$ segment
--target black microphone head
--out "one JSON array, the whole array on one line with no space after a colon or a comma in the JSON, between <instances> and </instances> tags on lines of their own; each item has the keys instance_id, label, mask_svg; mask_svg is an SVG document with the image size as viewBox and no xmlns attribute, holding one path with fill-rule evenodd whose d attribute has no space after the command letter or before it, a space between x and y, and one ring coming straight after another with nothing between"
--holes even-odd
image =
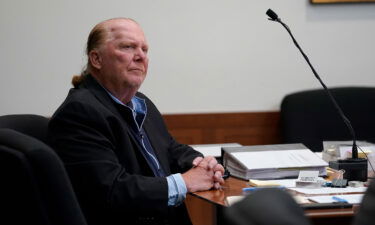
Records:
<instances>
[{"instance_id":1,"label":"black microphone head","mask_svg":"<svg viewBox=\"0 0 375 225\"><path fill-rule=\"evenodd\" d=\"M273 10L269 9L268 9L266 13L273 21L274 19L274 21L279 19L278 16Z\"/></svg>"}]
</instances>

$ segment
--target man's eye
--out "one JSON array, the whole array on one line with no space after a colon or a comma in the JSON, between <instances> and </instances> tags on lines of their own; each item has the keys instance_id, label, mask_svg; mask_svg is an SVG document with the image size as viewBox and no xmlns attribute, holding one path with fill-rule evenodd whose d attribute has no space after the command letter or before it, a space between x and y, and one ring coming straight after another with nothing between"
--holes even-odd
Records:
<instances>
[{"instance_id":1,"label":"man's eye","mask_svg":"<svg viewBox=\"0 0 375 225\"><path fill-rule=\"evenodd\" d=\"M120 48L125 49L130 49L134 47L130 45L129 45L121 45Z\"/></svg>"}]
</instances>

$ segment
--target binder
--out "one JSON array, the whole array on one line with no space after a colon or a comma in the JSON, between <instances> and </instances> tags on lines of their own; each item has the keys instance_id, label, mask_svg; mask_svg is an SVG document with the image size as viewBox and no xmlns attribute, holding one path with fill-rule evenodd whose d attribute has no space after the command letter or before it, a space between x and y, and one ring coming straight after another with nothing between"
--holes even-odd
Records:
<instances>
[{"instance_id":1,"label":"binder","mask_svg":"<svg viewBox=\"0 0 375 225\"><path fill-rule=\"evenodd\" d=\"M312 151L302 144L281 144L277 145L263 145L234 147L222 147L223 155L223 164L232 176L247 180L250 179L273 179L294 178L298 177L299 171L304 170L310 170L319 171L319 176L326 176L326 171L325 169L328 165L328 163L321 159Z\"/></svg>"}]
</instances>

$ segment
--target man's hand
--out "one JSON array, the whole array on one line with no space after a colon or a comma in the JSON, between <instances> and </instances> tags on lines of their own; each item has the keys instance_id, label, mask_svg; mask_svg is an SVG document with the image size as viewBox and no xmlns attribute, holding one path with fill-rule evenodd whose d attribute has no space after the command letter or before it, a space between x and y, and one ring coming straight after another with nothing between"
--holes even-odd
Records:
<instances>
[{"instance_id":1,"label":"man's hand","mask_svg":"<svg viewBox=\"0 0 375 225\"><path fill-rule=\"evenodd\" d=\"M188 192L202 191L211 189L212 188L219 189L224 182L222 176L224 173L224 169L222 165L218 164L216 159L212 156L208 156L204 158L200 157L195 158L192 163L194 167L182 175L188 190Z\"/></svg>"},{"instance_id":2,"label":"man's hand","mask_svg":"<svg viewBox=\"0 0 375 225\"><path fill-rule=\"evenodd\" d=\"M224 169L222 165L218 163L214 156L208 156L204 158L199 157L195 158L200 162L206 161L207 162L207 166L206 169L211 170L213 170L214 174L213 178L214 180L214 187L215 189L219 189L224 182L224 180L222 177L224 173ZM198 164L198 166L203 166L199 164ZM197 159L200 158L202 159ZM194 159L193 162L194 164Z\"/></svg>"},{"instance_id":3,"label":"man's hand","mask_svg":"<svg viewBox=\"0 0 375 225\"><path fill-rule=\"evenodd\" d=\"M217 163L213 169L214 173L214 188L217 189L221 188L221 185L223 185L225 181L224 180L222 177L224 173L224 167L220 164Z\"/></svg>"},{"instance_id":4,"label":"man's hand","mask_svg":"<svg viewBox=\"0 0 375 225\"><path fill-rule=\"evenodd\" d=\"M214 174L213 170L208 169L209 167L208 162L209 161L198 156L199 159L196 158L193 162L198 162L195 166L183 174L182 175L183 178L185 182L188 192L192 192L208 190L212 188L214 185L214 180L213 178Z\"/></svg>"}]
</instances>

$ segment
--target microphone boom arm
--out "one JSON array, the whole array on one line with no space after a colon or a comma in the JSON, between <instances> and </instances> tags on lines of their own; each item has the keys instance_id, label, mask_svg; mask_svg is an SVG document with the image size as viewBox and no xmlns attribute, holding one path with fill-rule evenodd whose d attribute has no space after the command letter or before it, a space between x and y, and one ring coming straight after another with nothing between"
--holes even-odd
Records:
<instances>
[{"instance_id":1,"label":"microphone boom arm","mask_svg":"<svg viewBox=\"0 0 375 225\"><path fill-rule=\"evenodd\" d=\"M356 142L356 136L353 128L349 119L347 118L342 110L334 98L331 93L318 74L315 69L310 62L309 58L307 56L303 51L294 37L291 31L287 25L283 22L281 20L271 9L269 9L266 14L271 17L269 20L280 23L287 31L291 37L295 45L299 50L308 64L312 71L315 76L323 87L337 111L338 111L343 120L345 124L348 128L353 138L352 154L352 158L354 159L358 158L358 152Z\"/></svg>"}]
</instances>

